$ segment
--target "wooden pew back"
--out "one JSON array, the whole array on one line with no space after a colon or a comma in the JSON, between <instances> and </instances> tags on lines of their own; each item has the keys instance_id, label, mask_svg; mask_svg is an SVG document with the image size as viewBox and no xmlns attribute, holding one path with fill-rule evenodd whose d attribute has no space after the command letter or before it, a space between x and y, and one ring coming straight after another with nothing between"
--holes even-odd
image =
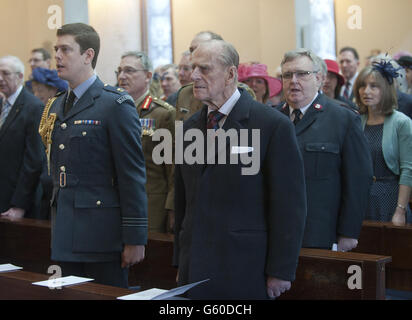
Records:
<instances>
[{"instance_id":1,"label":"wooden pew back","mask_svg":"<svg viewBox=\"0 0 412 320\"><path fill-rule=\"evenodd\" d=\"M328 250L310 249L302 249L300 255L296 277L291 290L281 298L286 299L384 299L385 283L385 264L391 261L390 257L346 252L333 252ZM13 263L22 267L26 270L46 274L49 266L55 264L50 259L50 222L26 219L16 221L0 218L0 263ZM146 248L146 257L144 261L130 268L129 275L129 286L140 285L142 290L153 288L170 289L176 287L175 279L177 270L171 265L173 250L173 235L151 233ZM362 289L350 290L347 283L350 276L347 269L352 265L358 265L362 271Z\"/></svg>"},{"instance_id":2,"label":"wooden pew back","mask_svg":"<svg viewBox=\"0 0 412 320\"><path fill-rule=\"evenodd\" d=\"M396 226L389 222L364 221L359 239L358 247L353 251L359 252L382 255L392 256L392 262L387 267L386 287L390 289L412 291L412 225L400 226Z\"/></svg>"}]
</instances>

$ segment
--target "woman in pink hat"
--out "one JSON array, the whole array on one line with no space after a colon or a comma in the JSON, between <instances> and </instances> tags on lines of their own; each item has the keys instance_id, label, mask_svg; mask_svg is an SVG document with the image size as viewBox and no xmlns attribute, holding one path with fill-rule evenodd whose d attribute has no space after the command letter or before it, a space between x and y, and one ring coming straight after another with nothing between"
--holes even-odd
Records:
<instances>
[{"instance_id":1,"label":"woman in pink hat","mask_svg":"<svg viewBox=\"0 0 412 320\"><path fill-rule=\"evenodd\" d=\"M253 63L255 64L240 64L238 71L238 80L248 85L255 93L257 101L267 105L269 99L279 94L282 90L282 84L280 80L276 78L269 76L267 70L267 66L263 64Z\"/></svg>"}]
</instances>

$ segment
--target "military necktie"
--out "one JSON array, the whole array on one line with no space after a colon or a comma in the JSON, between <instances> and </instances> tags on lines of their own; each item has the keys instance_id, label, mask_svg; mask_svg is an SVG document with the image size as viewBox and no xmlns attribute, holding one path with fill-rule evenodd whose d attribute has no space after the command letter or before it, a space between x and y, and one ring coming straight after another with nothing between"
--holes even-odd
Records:
<instances>
[{"instance_id":1,"label":"military necktie","mask_svg":"<svg viewBox=\"0 0 412 320\"><path fill-rule=\"evenodd\" d=\"M73 106L73 105L75 99L75 95L72 89L71 91L70 89L70 93L66 101L64 108L64 115L66 115Z\"/></svg>"},{"instance_id":2,"label":"military necktie","mask_svg":"<svg viewBox=\"0 0 412 320\"><path fill-rule=\"evenodd\" d=\"M214 129L215 131L220 128L218 122L226 115L216 110L214 110L208 114L207 127L207 129Z\"/></svg>"},{"instance_id":3,"label":"military necktie","mask_svg":"<svg viewBox=\"0 0 412 320\"><path fill-rule=\"evenodd\" d=\"M292 113L293 115L294 113L294 118L293 122L295 126L296 126L299 121L301 120L302 112L301 113L300 109L294 109Z\"/></svg>"}]
</instances>

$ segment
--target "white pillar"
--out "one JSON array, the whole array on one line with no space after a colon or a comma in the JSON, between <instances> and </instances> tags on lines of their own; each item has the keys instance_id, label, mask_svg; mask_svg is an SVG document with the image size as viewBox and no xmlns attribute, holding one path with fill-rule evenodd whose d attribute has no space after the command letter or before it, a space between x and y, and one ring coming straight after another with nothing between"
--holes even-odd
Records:
<instances>
[{"instance_id":1,"label":"white pillar","mask_svg":"<svg viewBox=\"0 0 412 320\"><path fill-rule=\"evenodd\" d=\"M336 37L335 28L334 5L334 0L295 0L295 15L297 48L302 47L310 49L322 58L336 59Z\"/></svg>"},{"instance_id":2,"label":"white pillar","mask_svg":"<svg viewBox=\"0 0 412 320\"><path fill-rule=\"evenodd\" d=\"M122 54L128 51L141 51L141 31L140 4L140 0L89 0L89 23L99 33L101 44L100 52L96 68L96 72L102 81L111 85L115 85L117 81L115 71L119 65Z\"/></svg>"},{"instance_id":3,"label":"white pillar","mask_svg":"<svg viewBox=\"0 0 412 320\"><path fill-rule=\"evenodd\" d=\"M76 23L79 22L88 24L89 22L88 5L88 1L86 0L64 0L64 24L72 23Z\"/></svg>"}]
</instances>

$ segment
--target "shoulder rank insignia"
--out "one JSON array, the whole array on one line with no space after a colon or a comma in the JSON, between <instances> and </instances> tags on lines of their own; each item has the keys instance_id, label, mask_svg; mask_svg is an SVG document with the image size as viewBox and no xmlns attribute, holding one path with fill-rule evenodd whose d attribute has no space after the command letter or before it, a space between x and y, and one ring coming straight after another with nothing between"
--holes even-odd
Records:
<instances>
[{"instance_id":1,"label":"shoulder rank insignia","mask_svg":"<svg viewBox=\"0 0 412 320\"><path fill-rule=\"evenodd\" d=\"M155 128L155 119L147 118L140 118L140 121L142 129L142 136L151 136L154 134Z\"/></svg>"}]
</instances>

